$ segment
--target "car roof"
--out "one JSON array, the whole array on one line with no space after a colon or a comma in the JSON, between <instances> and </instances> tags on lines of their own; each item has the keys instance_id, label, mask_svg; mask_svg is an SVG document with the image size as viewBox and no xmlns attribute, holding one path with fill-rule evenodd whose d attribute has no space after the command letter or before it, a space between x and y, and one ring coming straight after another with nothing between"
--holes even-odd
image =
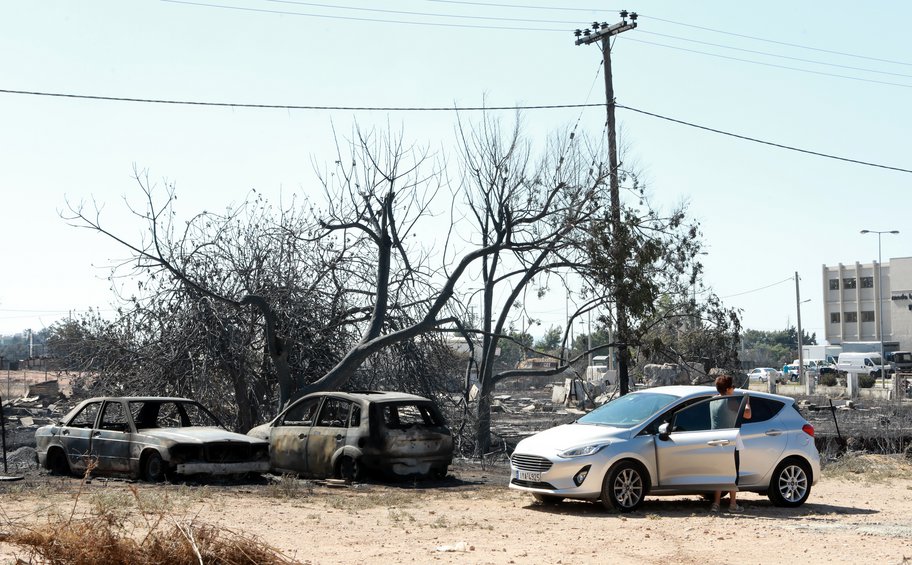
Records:
<instances>
[{"instance_id":1,"label":"car roof","mask_svg":"<svg viewBox=\"0 0 912 565\"><path fill-rule=\"evenodd\" d=\"M408 393L389 391L321 391L308 394L301 398L331 395L352 400L366 400L370 402L416 401L425 402L430 402L428 398Z\"/></svg>"},{"instance_id":2,"label":"car roof","mask_svg":"<svg viewBox=\"0 0 912 565\"><path fill-rule=\"evenodd\" d=\"M651 392L658 393L669 394L682 398L704 395L708 393L714 395L718 393L714 387L693 385L675 385L671 386L662 386L638 390L636 393ZM753 397L772 399L784 402L794 402L794 399L790 397L766 392L742 389L735 389L735 395L742 395L746 393Z\"/></svg>"},{"instance_id":3,"label":"car roof","mask_svg":"<svg viewBox=\"0 0 912 565\"><path fill-rule=\"evenodd\" d=\"M124 401L137 402L135 401L150 402L156 401L160 402L164 401L171 402L196 402L195 400L179 397L138 396L129 396L125 397L111 396L106 396L104 397L95 397L84 400L80 404L84 403L104 401Z\"/></svg>"}]
</instances>

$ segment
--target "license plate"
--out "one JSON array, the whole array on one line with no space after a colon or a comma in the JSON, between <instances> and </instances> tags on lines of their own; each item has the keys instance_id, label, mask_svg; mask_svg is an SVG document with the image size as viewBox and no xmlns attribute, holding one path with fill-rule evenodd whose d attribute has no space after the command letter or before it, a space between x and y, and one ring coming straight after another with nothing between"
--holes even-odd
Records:
<instances>
[{"instance_id":1,"label":"license plate","mask_svg":"<svg viewBox=\"0 0 912 565\"><path fill-rule=\"evenodd\" d=\"M514 478L521 481L540 482L541 480L541 473L528 471L516 470L514 473Z\"/></svg>"}]
</instances>

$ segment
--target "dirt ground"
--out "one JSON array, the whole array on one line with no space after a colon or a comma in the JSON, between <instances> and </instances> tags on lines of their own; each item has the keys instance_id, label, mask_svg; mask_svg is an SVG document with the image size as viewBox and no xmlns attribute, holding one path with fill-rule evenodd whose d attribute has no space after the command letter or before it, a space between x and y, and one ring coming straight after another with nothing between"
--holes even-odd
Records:
<instances>
[{"instance_id":1,"label":"dirt ground","mask_svg":"<svg viewBox=\"0 0 912 565\"><path fill-rule=\"evenodd\" d=\"M7 531L23 526L34 527L56 516L91 517L105 511L138 523L137 504L177 521L214 524L261 539L295 561L308 564L457 563L461 564L704 563L905 563L912 560L912 477L912 465L898 457L864 455L840 470L831 465L813 490L808 503L797 509L778 509L761 496L745 492L740 500L747 510L742 515L708 513L708 503L697 497L651 497L638 512L622 515L595 504L570 502L552 508L535 504L530 496L507 489L508 468L502 464L484 469L465 463L455 464L450 477L443 482L394 484L368 483L339 488L286 477L243 483L175 484L153 485L117 480L63 478L35 475L15 483L0 483L0 529ZM27 557L23 548L0 542L0 564L15 563L17 557Z\"/></svg>"}]
</instances>

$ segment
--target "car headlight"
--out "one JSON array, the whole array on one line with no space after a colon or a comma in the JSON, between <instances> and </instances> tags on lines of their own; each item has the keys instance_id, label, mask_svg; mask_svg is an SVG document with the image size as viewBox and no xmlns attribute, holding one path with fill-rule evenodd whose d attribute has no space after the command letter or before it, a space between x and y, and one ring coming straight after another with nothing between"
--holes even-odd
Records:
<instances>
[{"instance_id":1,"label":"car headlight","mask_svg":"<svg viewBox=\"0 0 912 565\"><path fill-rule=\"evenodd\" d=\"M610 444L603 442L601 443L593 444L572 448L558 453L558 456L564 458L571 458L593 455Z\"/></svg>"}]
</instances>

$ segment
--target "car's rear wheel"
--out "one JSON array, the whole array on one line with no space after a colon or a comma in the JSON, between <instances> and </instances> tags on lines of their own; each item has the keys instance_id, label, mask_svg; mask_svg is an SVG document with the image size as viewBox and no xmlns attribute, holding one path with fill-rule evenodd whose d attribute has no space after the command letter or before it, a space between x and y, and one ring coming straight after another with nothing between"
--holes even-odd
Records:
<instances>
[{"instance_id":1,"label":"car's rear wheel","mask_svg":"<svg viewBox=\"0 0 912 565\"><path fill-rule=\"evenodd\" d=\"M358 481L362 479L363 473L361 466L357 459L349 456L343 456L340 461L338 473L340 477L348 482Z\"/></svg>"},{"instance_id":2,"label":"car's rear wheel","mask_svg":"<svg viewBox=\"0 0 912 565\"><path fill-rule=\"evenodd\" d=\"M809 496L811 491L811 477L809 465L803 459L791 458L785 460L777 466L772 477L767 495L775 506L786 507L797 507L803 504Z\"/></svg>"},{"instance_id":3,"label":"car's rear wheel","mask_svg":"<svg viewBox=\"0 0 912 565\"><path fill-rule=\"evenodd\" d=\"M533 493L533 496L536 501L543 505L550 506L557 505L563 502L564 497L562 497L537 493Z\"/></svg>"},{"instance_id":4,"label":"car's rear wheel","mask_svg":"<svg viewBox=\"0 0 912 565\"><path fill-rule=\"evenodd\" d=\"M635 510L643 503L647 490L648 479L646 473L640 465L632 461L622 461L611 468L607 474L603 483L601 499L603 506L609 509L613 508L621 512L630 512Z\"/></svg>"},{"instance_id":5,"label":"car's rear wheel","mask_svg":"<svg viewBox=\"0 0 912 565\"><path fill-rule=\"evenodd\" d=\"M46 465L51 474L60 475L67 475L71 474L71 470L65 454L62 449L55 448L48 451Z\"/></svg>"},{"instance_id":6,"label":"car's rear wheel","mask_svg":"<svg viewBox=\"0 0 912 565\"><path fill-rule=\"evenodd\" d=\"M164 480L166 473L166 467L163 459L158 451L149 451L142 460L141 467L141 475L143 479L149 482L160 482Z\"/></svg>"}]
</instances>

